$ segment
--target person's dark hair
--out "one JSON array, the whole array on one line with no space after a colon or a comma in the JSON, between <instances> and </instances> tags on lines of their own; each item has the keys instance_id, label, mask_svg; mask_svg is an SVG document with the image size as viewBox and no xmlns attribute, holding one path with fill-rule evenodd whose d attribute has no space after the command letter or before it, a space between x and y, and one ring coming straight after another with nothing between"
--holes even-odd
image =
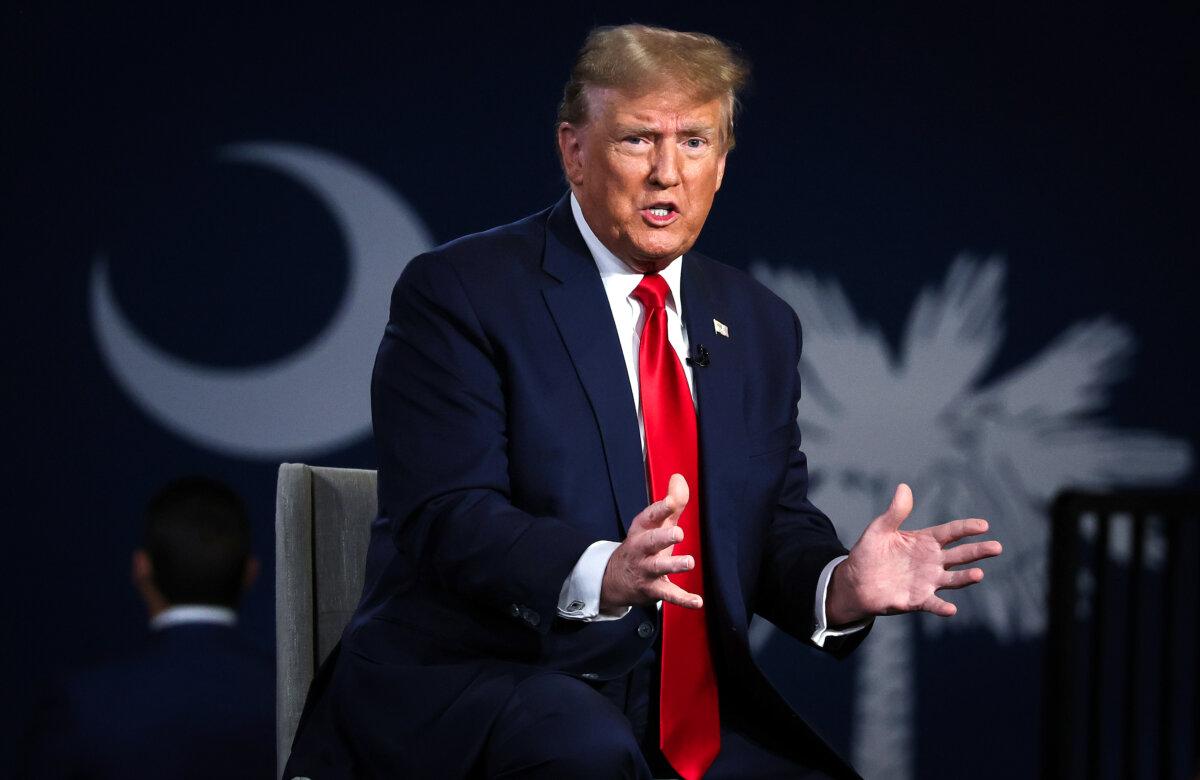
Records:
<instances>
[{"instance_id":1,"label":"person's dark hair","mask_svg":"<svg viewBox=\"0 0 1200 780\"><path fill-rule=\"evenodd\" d=\"M145 548L152 564L154 584L170 604L210 604L233 607L242 592L244 574L250 551L249 521L242 501L234 491L222 483L205 477L186 477L168 484L152 498L146 509Z\"/></svg>"}]
</instances>

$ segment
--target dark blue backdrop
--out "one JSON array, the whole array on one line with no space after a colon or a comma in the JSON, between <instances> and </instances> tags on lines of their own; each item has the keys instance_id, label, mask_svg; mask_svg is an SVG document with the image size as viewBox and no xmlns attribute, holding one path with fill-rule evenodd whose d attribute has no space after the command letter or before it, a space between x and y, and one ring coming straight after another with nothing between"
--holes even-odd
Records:
<instances>
[{"instance_id":1,"label":"dark blue backdrop","mask_svg":"<svg viewBox=\"0 0 1200 780\"><path fill-rule=\"evenodd\" d=\"M90 268L98 251L108 254L115 297L135 327L160 348L200 364L245 368L287 355L320 333L346 291L343 238L325 208L296 182L265 169L219 163L217 149L244 141L285 141L332 152L377 175L410 203L437 242L517 218L548 204L564 190L551 144L554 111L572 56L590 25L637 20L709 32L740 44L756 70L723 187L699 247L742 268L761 258L838 279L862 319L875 322L894 346L920 289L942 281L952 257L965 250L1007 257L1005 339L988 375L999 376L1026 361L1073 322L1106 314L1130 327L1139 348L1101 414L1110 423L1200 444L1200 414L1192 373L1200 353L1193 317L1197 286L1197 11L1078 7L1016 11L1008 4L749 6L634 13L584 3L526 7L441 4L422 10L183 10L173 4L138 14L21 5L5 11L6 183L15 185L5 209L9 488L6 492L4 702L0 767L10 766L37 685L51 671L120 654L140 642L145 618L127 578L144 500L159 484L183 472L204 472L225 478L248 498L265 577L245 602L244 628L266 647L273 643L273 479L280 459L372 468L371 443L273 460L224 456L179 438L149 417L115 382L98 349L88 312ZM918 776L1023 777L1035 767L1041 643L1035 638L1000 640L980 627L927 640L921 646L914 767ZM776 640L764 655L787 694L845 750L852 740L850 671L833 671L790 644Z\"/></svg>"}]
</instances>

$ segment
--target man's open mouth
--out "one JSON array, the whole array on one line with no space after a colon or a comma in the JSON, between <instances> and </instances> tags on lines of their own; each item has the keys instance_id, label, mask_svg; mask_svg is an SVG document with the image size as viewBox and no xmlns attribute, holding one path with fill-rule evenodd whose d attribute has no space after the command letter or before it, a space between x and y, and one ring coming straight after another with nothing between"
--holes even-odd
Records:
<instances>
[{"instance_id":1,"label":"man's open mouth","mask_svg":"<svg viewBox=\"0 0 1200 780\"><path fill-rule=\"evenodd\" d=\"M653 226L664 226L672 223L680 215L673 203L655 203L640 210L640 212L647 223Z\"/></svg>"}]
</instances>

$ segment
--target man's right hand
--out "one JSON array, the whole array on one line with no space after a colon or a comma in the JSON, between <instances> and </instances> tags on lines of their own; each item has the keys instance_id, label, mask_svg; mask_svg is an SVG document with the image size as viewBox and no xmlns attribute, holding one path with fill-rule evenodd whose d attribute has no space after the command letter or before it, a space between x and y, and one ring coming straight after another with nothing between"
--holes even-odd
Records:
<instances>
[{"instance_id":1,"label":"man's right hand","mask_svg":"<svg viewBox=\"0 0 1200 780\"><path fill-rule=\"evenodd\" d=\"M683 476L675 473L670 479L667 496L647 507L633 519L625 539L611 554L603 577L600 596L600 609L605 612L616 612L633 605L649 605L661 600L687 608L698 609L704 603L700 596L686 591L669 581L667 575L692 569L695 564L693 556L672 556L673 545L683 540L684 531L678 526L678 519L689 499L689 488Z\"/></svg>"}]
</instances>

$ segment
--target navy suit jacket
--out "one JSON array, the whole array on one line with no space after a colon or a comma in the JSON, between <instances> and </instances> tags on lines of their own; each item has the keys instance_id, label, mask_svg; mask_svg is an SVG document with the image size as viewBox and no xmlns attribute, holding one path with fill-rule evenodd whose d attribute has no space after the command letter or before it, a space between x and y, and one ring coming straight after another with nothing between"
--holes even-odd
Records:
<instances>
[{"instance_id":1,"label":"navy suit jacket","mask_svg":"<svg viewBox=\"0 0 1200 780\"><path fill-rule=\"evenodd\" d=\"M655 607L636 607L622 620L586 623L556 617L560 588L585 549L597 539L621 540L630 522L649 502L637 417L622 353L602 281L563 197L556 206L507 226L459 239L410 261L396 287L372 382L372 408L379 463L379 516L373 527L363 599L342 640L342 661L315 682L308 708L329 688L337 714L326 727L301 724L294 756L322 740L304 731L350 734L356 759L392 744L395 759L411 773L466 774L514 681L537 671L556 670L594 681L627 674L655 641L659 625ZM710 365L693 370L699 417L700 485L691 487L701 506L708 617L724 718L762 720L750 727L758 737L804 751L808 762L841 774L850 770L777 696L751 660L746 629L756 612L806 642L814 627L813 602L819 573L829 560L845 553L828 519L807 501L807 466L796 421L801 332L791 308L744 273L691 251L682 258L682 310L691 346L706 346ZM828 643L830 652L844 653L862 639L862 633ZM713 319L728 325L728 337L716 334Z\"/></svg>"},{"instance_id":2,"label":"navy suit jacket","mask_svg":"<svg viewBox=\"0 0 1200 780\"><path fill-rule=\"evenodd\" d=\"M269 655L250 645L234 627L190 622L153 632L142 652L120 662L73 675L56 686L33 726L28 775L33 778L150 780L164 778L268 778L275 775L274 734L274 667Z\"/></svg>"}]
</instances>

